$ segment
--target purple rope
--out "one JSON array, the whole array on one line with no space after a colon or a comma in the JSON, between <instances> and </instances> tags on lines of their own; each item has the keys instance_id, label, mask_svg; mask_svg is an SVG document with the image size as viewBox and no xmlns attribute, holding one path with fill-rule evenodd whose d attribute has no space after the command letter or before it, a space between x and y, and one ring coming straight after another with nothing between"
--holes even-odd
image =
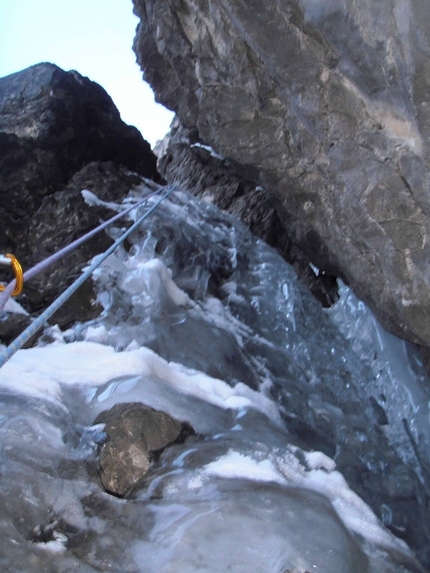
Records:
<instances>
[{"instance_id":1,"label":"purple rope","mask_svg":"<svg viewBox=\"0 0 430 573\"><path fill-rule=\"evenodd\" d=\"M23 275L24 279L24 283L37 274L41 272L60 259L65 256L92 237L115 222L117 220L140 206L153 196L160 192L158 190L149 194L143 199L129 208L114 216L100 225L61 249L52 255L41 261L26 271ZM3 310L15 287L16 282L15 279L10 282L0 294L0 312Z\"/></svg>"}]
</instances>

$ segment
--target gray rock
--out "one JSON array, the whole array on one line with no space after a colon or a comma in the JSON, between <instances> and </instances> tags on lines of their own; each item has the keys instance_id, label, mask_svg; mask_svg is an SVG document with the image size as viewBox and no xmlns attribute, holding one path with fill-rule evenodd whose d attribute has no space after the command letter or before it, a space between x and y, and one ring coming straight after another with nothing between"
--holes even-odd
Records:
<instances>
[{"instance_id":1,"label":"gray rock","mask_svg":"<svg viewBox=\"0 0 430 573\"><path fill-rule=\"evenodd\" d=\"M26 328L31 324L31 318L23 314L11 313L0 313L0 344L8 345L11 342Z\"/></svg>"},{"instance_id":2,"label":"gray rock","mask_svg":"<svg viewBox=\"0 0 430 573\"><path fill-rule=\"evenodd\" d=\"M108 436L108 440L102 447L100 453L100 478L105 489L110 493L122 497L135 485L140 481L150 467L153 454L161 450L179 438L184 428L184 424L176 420L167 414L138 403L131 404L118 404L110 410L99 415L94 423L105 423L105 431Z\"/></svg>"},{"instance_id":3,"label":"gray rock","mask_svg":"<svg viewBox=\"0 0 430 573\"><path fill-rule=\"evenodd\" d=\"M25 270L82 236L117 213L102 206L87 206L81 193L82 189L88 189L105 201L120 201L131 189L143 184L142 177L113 162L91 162L72 177L66 187L44 198L40 207L28 220L26 231L20 236L20 251L16 253ZM37 313L43 310L78 277L91 258L109 248L113 241L107 233L102 231L46 270L25 283L23 294L18 297L18 301L31 313ZM97 302L91 279L88 279L53 316L49 322L66 328L76 321L85 321L94 318L100 314L101 308ZM23 321L17 323L16 315L3 313L0 331L0 340L7 343L25 328L19 328ZM4 272L0 277L6 281L13 277L9 270L9 276ZM120 221L121 226L127 225L127 219Z\"/></svg>"},{"instance_id":4,"label":"gray rock","mask_svg":"<svg viewBox=\"0 0 430 573\"><path fill-rule=\"evenodd\" d=\"M182 127L174 120L169 133L155 150L159 155L158 168L168 183L177 184L205 200L234 215L250 228L251 232L277 250L295 269L299 278L325 307L331 306L338 298L336 278L328 274L321 272L317 275L311 267L309 259L302 249L296 245L288 234L285 222L281 221L276 204L276 198L252 180L252 175L240 169L240 166L225 160L194 140L193 132Z\"/></svg>"},{"instance_id":5,"label":"gray rock","mask_svg":"<svg viewBox=\"0 0 430 573\"><path fill-rule=\"evenodd\" d=\"M23 251L22 263L28 268L85 234L116 213L108 209L96 206L88 207L83 198L81 191L86 188L105 201L120 201L130 189L142 184L142 177L113 162L92 162L73 176L66 187L44 198L40 207L29 220L26 234L22 238L21 247ZM30 311L37 311L43 309L49 304L75 280L89 260L97 254L105 251L114 242L106 232L101 232L44 272L39 274L25 284L24 294L19 301ZM77 320L88 320L99 314L100 308L95 302L95 296L90 281L86 282L53 317L51 321L65 328ZM125 219L120 225L127 224Z\"/></svg>"},{"instance_id":6,"label":"gray rock","mask_svg":"<svg viewBox=\"0 0 430 573\"><path fill-rule=\"evenodd\" d=\"M66 72L51 63L43 63L0 79L0 214L2 222L2 234L0 240L0 252L15 252L22 256L22 237L27 231L30 217L41 205L44 198L63 188L75 173L92 161L113 161L148 178L159 180L155 158L146 142L136 128L124 124L117 109L104 89L75 71Z\"/></svg>"},{"instance_id":7,"label":"gray rock","mask_svg":"<svg viewBox=\"0 0 430 573\"><path fill-rule=\"evenodd\" d=\"M105 201L120 201L131 189L142 183L142 177L161 181L156 166L156 157L137 129L123 123L119 113L108 94L98 85L74 71L66 72L52 64L43 63L0 79L0 214L2 222L2 233L0 239L0 252L11 252L15 254L25 270L86 233L114 214L111 210L86 205L81 194L81 189L89 189ZM39 312L54 300L79 275L89 259L109 247L113 242L106 233L101 233L49 269L25 284L24 294L18 299L29 312ZM77 320L89 320L100 313L90 281L80 288L51 320L64 328ZM2 341L8 341L17 330L17 319L10 315L3 320ZM2 272L0 279L7 280L11 278Z\"/></svg>"},{"instance_id":8,"label":"gray rock","mask_svg":"<svg viewBox=\"0 0 430 573\"><path fill-rule=\"evenodd\" d=\"M399 0L358 3L351 1L316 3L312 0L287 0L283 2L246 0L134 0L135 12L141 19L134 45L138 60L159 101L177 113L183 126L197 131L201 140L258 175L259 180L276 198L278 215L292 241L324 272L342 277L373 310L389 330L429 347L430 343L430 246L429 203L430 57L430 7L426 0L409 3Z\"/></svg>"}]
</instances>

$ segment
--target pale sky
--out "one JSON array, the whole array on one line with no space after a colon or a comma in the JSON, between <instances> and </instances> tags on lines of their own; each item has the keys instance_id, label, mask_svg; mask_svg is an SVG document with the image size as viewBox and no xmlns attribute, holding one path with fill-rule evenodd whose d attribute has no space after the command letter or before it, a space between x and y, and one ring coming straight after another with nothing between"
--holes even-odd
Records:
<instances>
[{"instance_id":1,"label":"pale sky","mask_svg":"<svg viewBox=\"0 0 430 573\"><path fill-rule=\"evenodd\" d=\"M136 126L152 146L167 133L174 114L154 102L152 90L143 80L132 46L138 19L132 12L132 0L0 0L0 77L22 70L31 65L46 61L54 63L66 71L73 69L103 86L113 100L125 122Z\"/></svg>"}]
</instances>

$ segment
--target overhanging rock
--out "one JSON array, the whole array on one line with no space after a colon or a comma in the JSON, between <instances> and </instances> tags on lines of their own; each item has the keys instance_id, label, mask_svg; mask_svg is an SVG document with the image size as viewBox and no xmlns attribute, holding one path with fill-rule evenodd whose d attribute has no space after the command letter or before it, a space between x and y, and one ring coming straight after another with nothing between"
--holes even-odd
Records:
<instances>
[{"instance_id":1,"label":"overhanging rock","mask_svg":"<svg viewBox=\"0 0 430 573\"><path fill-rule=\"evenodd\" d=\"M134 0L135 11L141 18L134 46L139 62L159 101L175 111L186 128L196 128L202 141L212 146L217 152L257 171L260 183L276 195L280 219L288 222L288 234L320 269L342 277L373 310L389 330L430 347L430 238L428 181L430 114L430 8L426 0L406 3L401 0L383 0L377 3L295 1L213 0Z\"/></svg>"}]
</instances>

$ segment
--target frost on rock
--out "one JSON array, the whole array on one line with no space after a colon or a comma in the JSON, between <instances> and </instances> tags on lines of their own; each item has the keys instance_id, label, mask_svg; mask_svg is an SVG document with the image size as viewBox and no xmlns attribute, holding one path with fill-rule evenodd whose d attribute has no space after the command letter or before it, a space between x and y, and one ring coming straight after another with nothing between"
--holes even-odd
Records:
<instances>
[{"instance_id":1,"label":"frost on rock","mask_svg":"<svg viewBox=\"0 0 430 573\"><path fill-rule=\"evenodd\" d=\"M426 485L429 454L422 446L428 428L422 415L428 382L415 356L410 363L377 345L367 331L368 311L357 304L349 317L340 318L350 300L348 292L328 315L298 282L291 267L232 218L180 191L164 202L126 244L104 262L94 275L102 315L56 335L55 343L19 352L0 372L1 493L0 550L2 569L62 572L120 571L124 573L259 571L275 573L317 571L321 573L404 573L420 570L413 552L426 564L430 537ZM143 404L191 425L196 433L152 458L145 477L127 491L128 499L119 499L104 492L97 472L101 445L106 442L106 428L98 414L127 403ZM408 383L396 363L416 373Z\"/></svg>"}]
</instances>

